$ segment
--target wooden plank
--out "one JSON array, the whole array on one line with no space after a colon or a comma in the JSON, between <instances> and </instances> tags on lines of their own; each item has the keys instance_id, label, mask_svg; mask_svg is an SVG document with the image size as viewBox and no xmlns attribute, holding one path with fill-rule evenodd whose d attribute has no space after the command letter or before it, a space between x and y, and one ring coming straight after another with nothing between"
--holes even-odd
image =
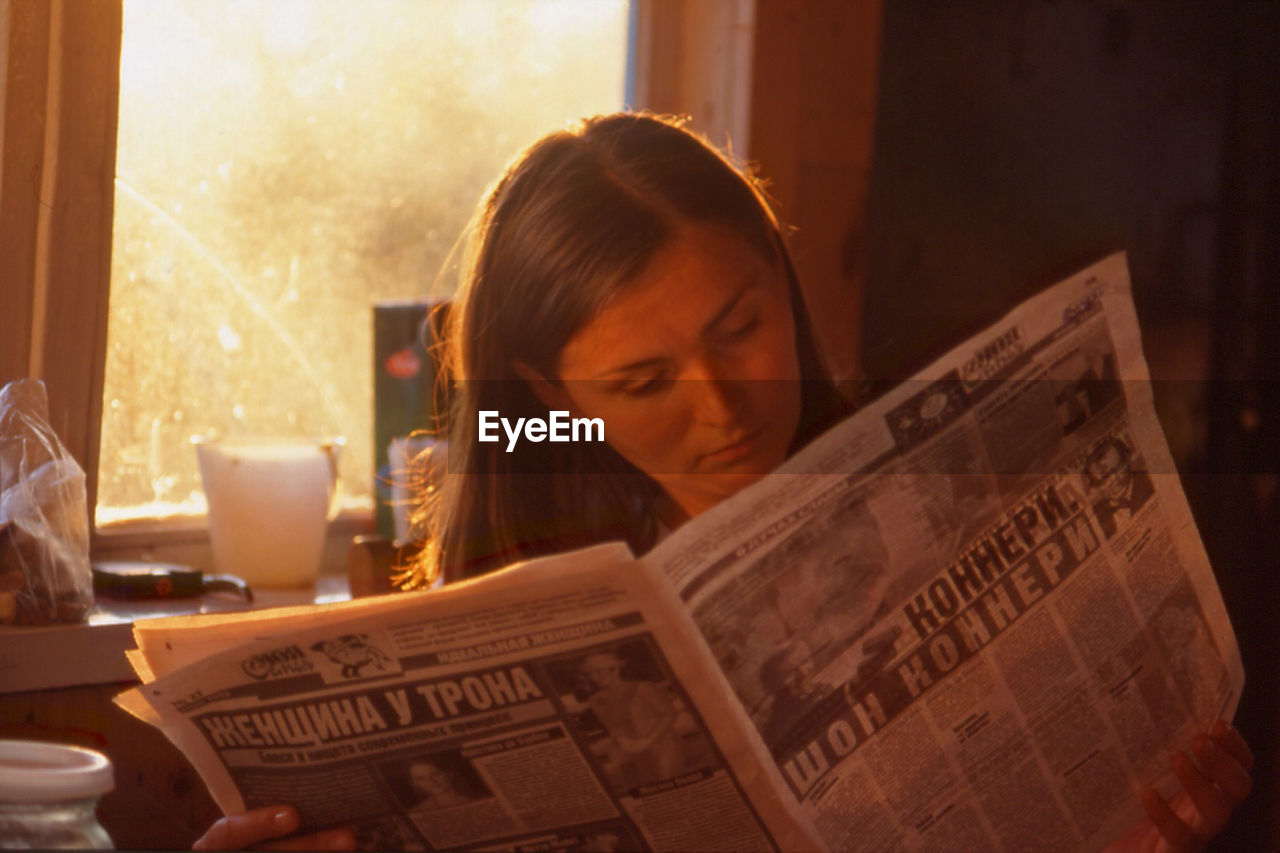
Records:
<instances>
[{"instance_id":1,"label":"wooden plank","mask_svg":"<svg viewBox=\"0 0 1280 853\"><path fill-rule=\"evenodd\" d=\"M751 53L751 0L643 0L638 8L635 107L660 113L690 116L690 127L706 135L715 145L723 147L730 140L741 157L749 129L745 112L748 107Z\"/></svg>"},{"instance_id":2,"label":"wooden plank","mask_svg":"<svg viewBox=\"0 0 1280 853\"><path fill-rule=\"evenodd\" d=\"M811 0L807 24L800 150L800 250L806 257L805 274L814 279L808 290L831 369L840 380L859 376L863 285L865 276L866 204L872 155L878 71L881 0Z\"/></svg>"},{"instance_id":3,"label":"wooden plank","mask_svg":"<svg viewBox=\"0 0 1280 853\"><path fill-rule=\"evenodd\" d=\"M801 99L797 96L804 86L804 56L809 6L808 0L758 0L756 7L750 126L750 159L759 165L782 219L789 222L795 218L800 165L800 134Z\"/></svg>"},{"instance_id":4,"label":"wooden plank","mask_svg":"<svg viewBox=\"0 0 1280 853\"><path fill-rule=\"evenodd\" d=\"M98 818L119 849L185 849L221 814L193 767L159 730L136 719L112 704L111 699L130 684L112 684L7 694L0 706L0 737L39 740L82 746L104 752L113 761L116 788L100 800Z\"/></svg>"},{"instance_id":5,"label":"wooden plank","mask_svg":"<svg viewBox=\"0 0 1280 853\"><path fill-rule=\"evenodd\" d=\"M806 165L836 165L850 163L869 168L874 127L878 70L880 19L880 0L812 0L807 24L804 77L801 158Z\"/></svg>"},{"instance_id":6,"label":"wooden plank","mask_svg":"<svg viewBox=\"0 0 1280 853\"><path fill-rule=\"evenodd\" d=\"M872 155L882 0L759 0L756 12L755 68L751 127L752 155L768 178L782 218L795 227L790 243L824 351L838 379L858 375L862 292L865 261L865 203Z\"/></svg>"},{"instance_id":7,"label":"wooden plank","mask_svg":"<svg viewBox=\"0 0 1280 853\"><path fill-rule=\"evenodd\" d=\"M0 115L0 385L29 375L33 281L38 216L43 169L50 5L45 0L0 0Z\"/></svg>"},{"instance_id":8,"label":"wooden plank","mask_svg":"<svg viewBox=\"0 0 1280 853\"><path fill-rule=\"evenodd\" d=\"M87 472L88 507L95 506L110 268L122 6L119 0L102 0L98 2L67 4L63 10L58 42L52 46L60 75L56 135L56 151L46 153L56 171L47 234L39 235L44 257L36 262L47 270L44 339L40 358L50 398L51 425ZM63 3L55 0L54 14Z\"/></svg>"},{"instance_id":9,"label":"wooden plank","mask_svg":"<svg viewBox=\"0 0 1280 853\"><path fill-rule=\"evenodd\" d=\"M750 55L750 14L746 15L745 31L740 21L742 8L750 6L743 0L729 2L686 4L682 22L684 50L677 80L681 100L693 118L691 125L706 135L711 142L721 148L735 147L741 156L745 148L748 123L735 114L735 108L747 103L747 97L740 97L740 90L747 90Z\"/></svg>"},{"instance_id":10,"label":"wooden plank","mask_svg":"<svg viewBox=\"0 0 1280 853\"><path fill-rule=\"evenodd\" d=\"M795 262L798 274L805 285L806 295L818 336L833 374L839 380L849 380L859 375L862 328L862 290L865 271L865 221L867 174L864 169L848 164L836 165L806 165L801 172L798 194L803 217L797 222Z\"/></svg>"},{"instance_id":11,"label":"wooden plank","mask_svg":"<svg viewBox=\"0 0 1280 853\"><path fill-rule=\"evenodd\" d=\"M635 103L631 107L662 113L680 112L676 102L676 86L674 74L681 51L681 29L678 25L678 6L671 0L638 0L635 70Z\"/></svg>"}]
</instances>

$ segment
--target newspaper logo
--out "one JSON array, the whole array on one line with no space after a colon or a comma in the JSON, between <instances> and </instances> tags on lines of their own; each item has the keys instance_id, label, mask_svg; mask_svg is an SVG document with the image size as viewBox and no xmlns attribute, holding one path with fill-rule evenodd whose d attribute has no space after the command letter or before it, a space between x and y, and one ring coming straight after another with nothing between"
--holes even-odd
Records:
<instances>
[{"instance_id":1,"label":"newspaper logo","mask_svg":"<svg viewBox=\"0 0 1280 853\"><path fill-rule=\"evenodd\" d=\"M997 337L988 342L963 364L960 373L966 391L972 390L979 383L996 375L1026 350L1020 329L1013 325Z\"/></svg>"},{"instance_id":2,"label":"newspaper logo","mask_svg":"<svg viewBox=\"0 0 1280 853\"><path fill-rule=\"evenodd\" d=\"M886 415L886 423L897 447L904 452L917 446L940 431L964 412L968 406L968 399L964 388L955 371L950 371L941 378L931 383L918 393Z\"/></svg>"},{"instance_id":3,"label":"newspaper logo","mask_svg":"<svg viewBox=\"0 0 1280 853\"><path fill-rule=\"evenodd\" d=\"M371 675L398 672L399 668L393 659L374 644L368 634L345 634L316 643L311 646L312 650L322 653L339 671L342 679L356 679Z\"/></svg>"},{"instance_id":4,"label":"newspaper logo","mask_svg":"<svg viewBox=\"0 0 1280 853\"><path fill-rule=\"evenodd\" d=\"M307 655L300 647L293 645L253 655L242 662L241 669L254 680L265 680L285 676L308 674L314 671L314 667Z\"/></svg>"},{"instance_id":5,"label":"newspaper logo","mask_svg":"<svg viewBox=\"0 0 1280 853\"><path fill-rule=\"evenodd\" d=\"M1099 287L1091 291L1080 299L1064 308L1062 314L1063 325L1067 325L1081 321L1102 309L1103 288ZM1094 282L1093 277L1089 283Z\"/></svg>"}]
</instances>

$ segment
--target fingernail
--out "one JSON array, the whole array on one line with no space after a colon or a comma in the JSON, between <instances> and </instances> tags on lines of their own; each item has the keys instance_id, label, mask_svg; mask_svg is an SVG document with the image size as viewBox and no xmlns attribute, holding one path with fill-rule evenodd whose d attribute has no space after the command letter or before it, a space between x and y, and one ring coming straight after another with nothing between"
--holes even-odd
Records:
<instances>
[{"instance_id":1,"label":"fingernail","mask_svg":"<svg viewBox=\"0 0 1280 853\"><path fill-rule=\"evenodd\" d=\"M279 809L273 815L273 821L278 825L283 826L288 824L291 819L291 812L287 809Z\"/></svg>"},{"instance_id":2,"label":"fingernail","mask_svg":"<svg viewBox=\"0 0 1280 853\"><path fill-rule=\"evenodd\" d=\"M1210 727L1209 731L1211 735L1218 736L1225 736L1230 732L1231 726L1223 720L1216 720Z\"/></svg>"},{"instance_id":3,"label":"fingernail","mask_svg":"<svg viewBox=\"0 0 1280 853\"><path fill-rule=\"evenodd\" d=\"M330 834L326 839L326 845L329 850L345 850L353 848L352 839L346 831L339 830Z\"/></svg>"},{"instance_id":4,"label":"fingernail","mask_svg":"<svg viewBox=\"0 0 1280 853\"><path fill-rule=\"evenodd\" d=\"M1204 752L1208 750L1210 742L1208 738L1202 734L1198 734L1193 737L1192 745L1193 749L1198 752Z\"/></svg>"}]
</instances>

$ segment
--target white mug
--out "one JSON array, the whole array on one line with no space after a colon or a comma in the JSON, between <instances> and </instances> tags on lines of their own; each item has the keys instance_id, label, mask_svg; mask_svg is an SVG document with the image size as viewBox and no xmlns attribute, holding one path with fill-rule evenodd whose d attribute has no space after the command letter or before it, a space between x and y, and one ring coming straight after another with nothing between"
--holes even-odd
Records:
<instances>
[{"instance_id":1,"label":"white mug","mask_svg":"<svg viewBox=\"0 0 1280 853\"><path fill-rule=\"evenodd\" d=\"M208 506L208 519L214 566L218 572L238 575L252 587L285 588L313 585L319 572L328 523L335 513L338 503L338 458L345 441L341 438L245 438L193 438Z\"/></svg>"}]
</instances>

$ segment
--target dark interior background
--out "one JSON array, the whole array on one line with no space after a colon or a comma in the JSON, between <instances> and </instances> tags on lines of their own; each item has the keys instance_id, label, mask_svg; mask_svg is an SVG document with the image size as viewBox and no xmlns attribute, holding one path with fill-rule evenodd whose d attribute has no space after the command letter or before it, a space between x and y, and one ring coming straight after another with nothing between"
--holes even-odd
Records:
<instances>
[{"instance_id":1,"label":"dark interior background","mask_svg":"<svg viewBox=\"0 0 1280 853\"><path fill-rule=\"evenodd\" d=\"M884 4L878 111L867 215L863 369L872 378L902 377L1008 309L1015 301L1115 250L1126 249L1161 416L1242 647L1247 679L1237 722L1260 759L1254 793L1216 849L1280 850L1276 765L1280 548L1276 458L1280 443L1277 253L1280 219L1280 3L1039 0L939 3L928 0L896 0Z\"/></svg>"}]
</instances>

